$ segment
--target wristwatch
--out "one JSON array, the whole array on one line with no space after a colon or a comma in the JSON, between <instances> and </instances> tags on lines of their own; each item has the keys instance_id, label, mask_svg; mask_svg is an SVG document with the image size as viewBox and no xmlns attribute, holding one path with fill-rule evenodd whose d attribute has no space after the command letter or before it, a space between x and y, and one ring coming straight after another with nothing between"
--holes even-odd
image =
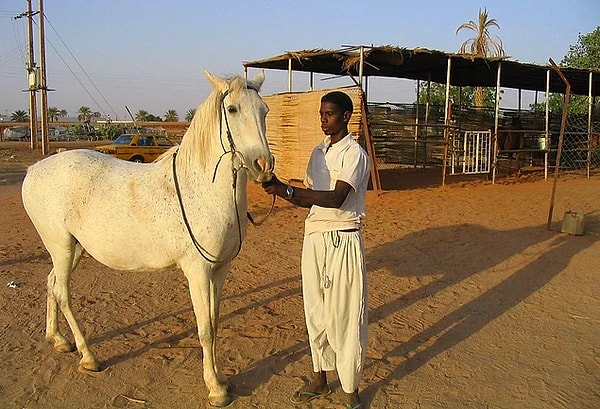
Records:
<instances>
[{"instance_id":1,"label":"wristwatch","mask_svg":"<svg viewBox=\"0 0 600 409\"><path fill-rule=\"evenodd\" d=\"M287 185L286 189L286 193L285 198L287 200L291 200L293 196L294 192L294 188L290 185Z\"/></svg>"}]
</instances>

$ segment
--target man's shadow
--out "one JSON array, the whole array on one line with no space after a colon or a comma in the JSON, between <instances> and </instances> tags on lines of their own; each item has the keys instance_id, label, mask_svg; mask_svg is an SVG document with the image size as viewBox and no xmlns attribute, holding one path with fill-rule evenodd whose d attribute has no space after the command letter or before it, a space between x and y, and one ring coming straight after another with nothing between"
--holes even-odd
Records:
<instances>
[{"instance_id":1,"label":"man's shadow","mask_svg":"<svg viewBox=\"0 0 600 409\"><path fill-rule=\"evenodd\" d=\"M414 303L428 297L434 297L446 288L457 284L473 275L487 270L539 243L549 241L552 247L528 262L505 279L465 304L450 312L428 327L385 352L377 359L367 359L367 367L385 369L376 373L388 373L383 379L367 385L363 392L365 403L370 403L381 388L403 378L411 372L426 364L433 358L470 337L491 322L542 288L565 268L572 257L595 242L597 238L591 236L581 237L562 235L547 231L544 226L524 228L507 231L498 231L475 225L462 225L428 229L411 234L397 241L375 249L367 258L373 260L369 264L369 271L384 268L401 277L436 274L440 277L414 290L405 293L399 288L399 295L395 300L370 310L370 323L377 322L404 310Z\"/></svg>"}]
</instances>

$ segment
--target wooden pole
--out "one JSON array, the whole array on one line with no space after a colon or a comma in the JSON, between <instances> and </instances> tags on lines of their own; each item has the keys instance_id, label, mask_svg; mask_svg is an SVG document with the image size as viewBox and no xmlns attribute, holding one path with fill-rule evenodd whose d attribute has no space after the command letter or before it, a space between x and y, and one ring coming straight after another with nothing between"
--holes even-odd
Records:
<instances>
[{"instance_id":1,"label":"wooden pole","mask_svg":"<svg viewBox=\"0 0 600 409\"><path fill-rule=\"evenodd\" d=\"M559 172L562 149L567 118L570 98L570 92L571 88L570 84L560 69L551 58L549 60L552 66L566 86L562 115L560 132L555 167L554 178L547 224L547 229L551 231L551 225L553 214L555 200L556 188Z\"/></svg>"},{"instance_id":2,"label":"wooden pole","mask_svg":"<svg viewBox=\"0 0 600 409\"><path fill-rule=\"evenodd\" d=\"M292 60L291 55L288 59L288 92L292 93Z\"/></svg>"},{"instance_id":3,"label":"wooden pole","mask_svg":"<svg viewBox=\"0 0 600 409\"><path fill-rule=\"evenodd\" d=\"M47 90L48 92L46 73L45 41L44 21L43 0L39 0L39 30L40 52L40 82L41 100L40 111L41 119L41 151L42 155L47 155L49 152L49 138L48 113Z\"/></svg>"},{"instance_id":4,"label":"wooden pole","mask_svg":"<svg viewBox=\"0 0 600 409\"><path fill-rule=\"evenodd\" d=\"M494 152L492 172L492 184L494 184L497 172L499 147L498 144L499 114L500 97L501 85L501 62L499 62L497 70L496 89L495 103L494 124Z\"/></svg>"},{"instance_id":5,"label":"wooden pole","mask_svg":"<svg viewBox=\"0 0 600 409\"><path fill-rule=\"evenodd\" d=\"M449 152L450 126L450 97L451 67L451 57L448 57L447 64L446 92L445 99L445 114L444 141L444 154L443 158L442 181L442 186L446 185L445 184L446 173L448 150Z\"/></svg>"},{"instance_id":6,"label":"wooden pole","mask_svg":"<svg viewBox=\"0 0 600 409\"><path fill-rule=\"evenodd\" d=\"M379 175L376 163L376 155L368 122L368 118L367 115L368 113L364 95L364 93L361 98L361 120L364 131L366 148L370 159L371 180L372 182L373 188L379 195L379 191L381 191L381 184Z\"/></svg>"},{"instance_id":7,"label":"wooden pole","mask_svg":"<svg viewBox=\"0 0 600 409\"><path fill-rule=\"evenodd\" d=\"M38 87L38 78L36 66L34 58L33 27L33 14L31 0L27 0L28 39L28 63L27 67L28 75L29 104L30 126L30 133L31 137L30 144L31 149L37 149L37 98L36 94Z\"/></svg>"}]
</instances>

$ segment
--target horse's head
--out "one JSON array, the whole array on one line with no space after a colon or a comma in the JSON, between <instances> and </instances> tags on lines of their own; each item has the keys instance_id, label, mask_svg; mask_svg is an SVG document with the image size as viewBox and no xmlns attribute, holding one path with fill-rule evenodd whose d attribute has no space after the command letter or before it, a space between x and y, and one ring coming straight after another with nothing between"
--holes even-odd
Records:
<instances>
[{"instance_id":1,"label":"horse's head","mask_svg":"<svg viewBox=\"0 0 600 409\"><path fill-rule=\"evenodd\" d=\"M206 76L216 90L221 96L221 117L220 121L221 143L232 152L236 160L241 160L240 166L247 170L250 179L258 183L271 180L274 164L274 158L269 149L266 137L266 116L268 112L268 107L258 93L264 80L264 75L262 71L251 81L247 81L241 77L234 77L226 80L216 77L205 71Z\"/></svg>"}]
</instances>

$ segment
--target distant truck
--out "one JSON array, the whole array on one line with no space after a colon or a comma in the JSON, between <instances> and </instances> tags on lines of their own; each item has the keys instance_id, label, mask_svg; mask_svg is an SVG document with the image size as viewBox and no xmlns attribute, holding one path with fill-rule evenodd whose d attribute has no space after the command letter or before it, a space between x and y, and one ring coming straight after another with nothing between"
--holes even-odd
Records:
<instances>
[{"instance_id":1,"label":"distant truck","mask_svg":"<svg viewBox=\"0 0 600 409\"><path fill-rule=\"evenodd\" d=\"M2 140L5 141L25 141L30 139L30 131L28 127L24 126L14 126L16 127L6 128L4 132Z\"/></svg>"},{"instance_id":2,"label":"distant truck","mask_svg":"<svg viewBox=\"0 0 600 409\"><path fill-rule=\"evenodd\" d=\"M25 126L16 126L14 127L6 128L3 135L2 140L5 141L29 141L31 133L29 127ZM49 141L69 140L76 138L70 138L67 134L67 128L60 126L51 126L48 131L49 135ZM38 130L38 140L41 140L41 130Z\"/></svg>"}]
</instances>

